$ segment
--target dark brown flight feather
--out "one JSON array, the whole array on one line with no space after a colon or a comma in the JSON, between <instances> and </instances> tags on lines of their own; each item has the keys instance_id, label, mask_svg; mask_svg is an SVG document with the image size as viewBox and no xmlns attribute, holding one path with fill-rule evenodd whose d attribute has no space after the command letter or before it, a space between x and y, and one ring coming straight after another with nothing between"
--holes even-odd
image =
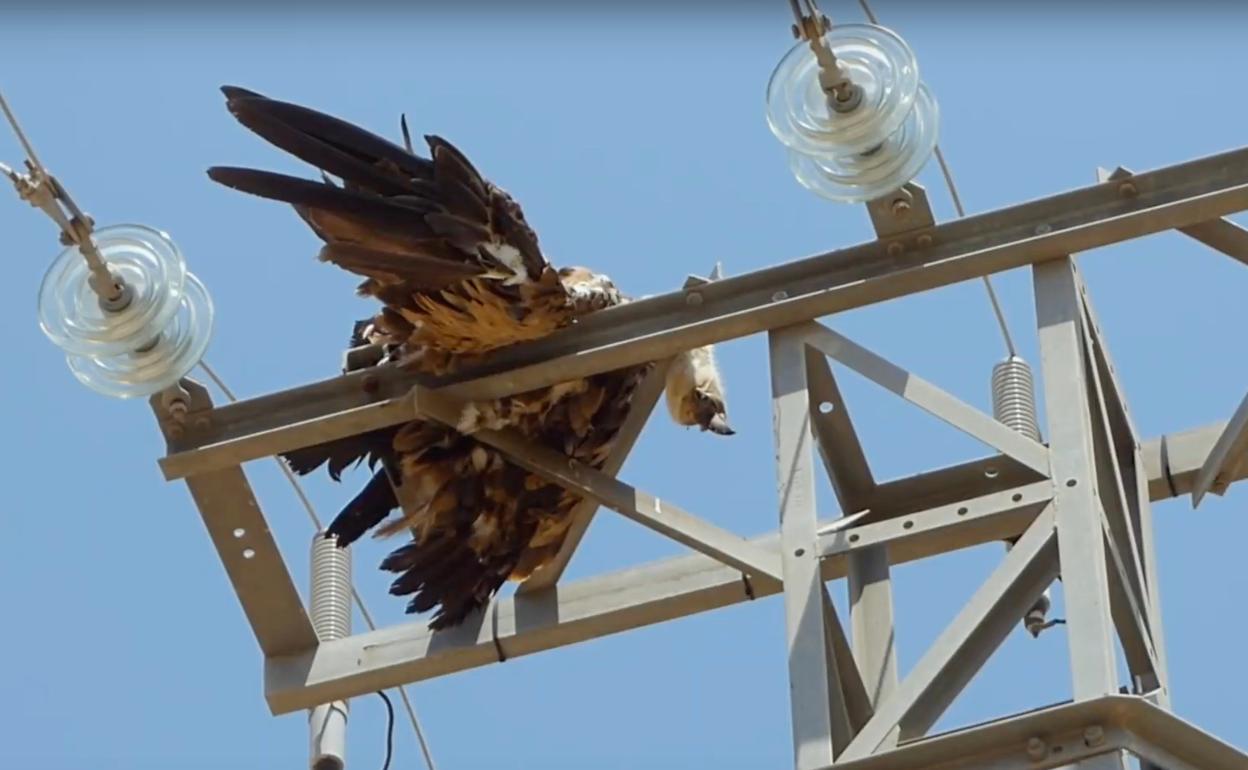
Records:
<instances>
[{"instance_id":1,"label":"dark brown flight feather","mask_svg":"<svg viewBox=\"0 0 1248 770\"><path fill-rule=\"evenodd\" d=\"M223 89L230 112L256 135L318 169L322 182L251 169L218 166L209 170L210 178L233 189L290 204L324 242L321 259L366 279L358 290L384 305L374 320L355 324L351 343L384 342L390 354L378 366L400 365L424 374L445 375L502 347L541 338L572 323L577 316L627 301L607 278L583 269L556 270L547 261L517 201L482 176L466 155L440 136L425 136L430 158L413 154L405 116L400 123L407 149L338 118L229 85ZM600 469L630 409L634 392L651 365L632 367L468 407L457 427L420 420L285 453L283 457L295 473L308 474L323 466L336 481L348 467L366 462L374 474L335 518L327 531L344 548L370 531L381 536L410 531L412 540L386 556L380 568L396 574L391 593L409 597L408 612L434 611L429 625L436 629L455 625L486 605L506 580L523 580L552 559L564 541L579 497L526 471L470 434L481 426L506 429ZM677 421L707 428L711 415L704 419L685 409ZM698 376L668 387L704 389L706 376Z\"/></svg>"}]
</instances>

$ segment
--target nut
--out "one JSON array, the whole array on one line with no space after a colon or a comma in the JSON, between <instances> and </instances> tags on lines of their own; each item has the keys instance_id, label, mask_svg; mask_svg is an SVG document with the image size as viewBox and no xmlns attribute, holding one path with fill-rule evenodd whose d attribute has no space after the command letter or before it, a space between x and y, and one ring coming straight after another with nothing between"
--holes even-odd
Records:
<instances>
[{"instance_id":1,"label":"nut","mask_svg":"<svg viewBox=\"0 0 1248 770\"><path fill-rule=\"evenodd\" d=\"M1093 725L1088 727L1083 731L1085 744L1089 747L1095 747L1103 743L1105 739L1104 731L1100 725Z\"/></svg>"},{"instance_id":2,"label":"nut","mask_svg":"<svg viewBox=\"0 0 1248 770\"><path fill-rule=\"evenodd\" d=\"M887 245L886 250L887 254L893 257L900 256L904 250L904 245L899 241L893 241Z\"/></svg>"},{"instance_id":3,"label":"nut","mask_svg":"<svg viewBox=\"0 0 1248 770\"><path fill-rule=\"evenodd\" d=\"M1048 755L1048 747L1044 740L1038 737L1031 737L1026 744L1026 754L1033 760L1039 761Z\"/></svg>"}]
</instances>

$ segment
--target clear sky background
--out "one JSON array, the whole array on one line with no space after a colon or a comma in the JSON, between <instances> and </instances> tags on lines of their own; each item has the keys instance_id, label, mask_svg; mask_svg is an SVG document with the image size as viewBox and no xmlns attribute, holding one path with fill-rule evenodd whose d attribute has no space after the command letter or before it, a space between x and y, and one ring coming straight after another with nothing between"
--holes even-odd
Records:
<instances>
[{"instance_id":1,"label":"clear sky background","mask_svg":"<svg viewBox=\"0 0 1248 770\"><path fill-rule=\"evenodd\" d=\"M496 2L468 2L453 10L359 2L329 8L261 3L196 4L188 11L73 6L5 12L0 83L45 160L100 224L142 222L170 232L213 295L218 315L208 359L240 395L255 396L335 374L352 321L370 312L351 277L314 261L319 243L290 210L213 185L203 171L214 163L308 172L233 122L216 88L228 82L322 109L398 139L398 113L406 110L414 132L443 134L521 201L552 261L594 266L636 295L667 291L719 260L734 274L872 238L864 209L827 203L797 186L763 120L763 86L790 43L786 2L611 4L613 11L550 3L509 11ZM163 482L155 463L164 447L144 401L116 402L80 387L36 325L35 294L58 245L53 224L9 194L0 192L0 229L7 287L0 318L6 362L0 418L5 436L0 655L0 742L10 765L45 770L88 767L286 769L306 766L306 717L270 717L261 696L261 656L183 484ZM1086 185L1099 165L1148 169L1243 145L1246 12L1230 3L930 3L878 0L875 11L910 42L941 108L941 137L969 211L982 211ZM438 768L785 768L791 760L782 603L775 597L413 686ZM1079 257L1141 431L1148 437L1227 419L1248 387L1238 330L1247 322L1245 267L1172 233ZM1192 512L1187 498L1155 505L1173 702L1179 715L1240 746L1248 746L1248 685L1242 667L1248 492L1240 487ZM776 506L765 340L760 336L721 345L735 438L679 431L658 413L624 472L629 481L747 536L775 528ZM1003 351L980 285L973 282L831 318L832 326L981 408L989 409L989 371ZM843 384L878 478L896 477L986 454L977 444L853 376ZM1066 635L1059 626L1034 641L1019 629L940 723L948 728L1067 699ZM895 570L901 667L907 671L1002 556L996 544ZM683 552L682 548L609 512L601 514L567 575L573 579ZM300 588L306 588L309 522L268 460L247 469ZM349 767L381 767L385 711L374 695L352 701ZM1036 362L1029 273L1015 270L997 281L1024 357ZM373 610L387 625L403 617L374 566L392 544L367 541L357 550L355 575ZM363 483L359 472L339 486L316 477L308 488L326 519ZM412 733L399 719L394 768L422 767ZM954 215L933 163L921 175L941 221ZM833 20L860 21L857 3L824 1ZM0 130L0 160L20 163L18 143ZM836 515L834 497L822 495L820 515Z\"/></svg>"}]
</instances>

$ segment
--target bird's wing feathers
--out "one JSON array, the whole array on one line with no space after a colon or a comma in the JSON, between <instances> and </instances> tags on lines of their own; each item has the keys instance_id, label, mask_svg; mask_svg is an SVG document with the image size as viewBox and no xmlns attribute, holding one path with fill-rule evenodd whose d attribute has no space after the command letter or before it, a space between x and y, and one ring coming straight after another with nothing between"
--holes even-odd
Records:
<instances>
[{"instance_id":1,"label":"bird's wing feathers","mask_svg":"<svg viewBox=\"0 0 1248 770\"><path fill-rule=\"evenodd\" d=\"M343 187L275 173L229 167L210 168L209 177L234 189L292 204L327 245L321 258L367 277L428 290L480 275L502 278L511 284L540 281L551 270L517 202L482 176L461 151L439 136L426 136L431 158L422 158L385 139L348 122L302 106L271 99L244 89L226 86L227 106L239 122L275 146L342 180ZM410 257L413 268L395 273L394 263ZM548 279L550 289L562 288Z\"/></svg>"},{"instance_id":2,"label":"bird's wing feathers","mask_svg":"<svg viewBox=\"0 0 1248 770\"><path fill-rule=\"evenodd\" d=\"M291 204L324 243L320 258L366 279L359 289L385 306L372 325L394 344L401 361L441 374L499 347L546 336L581 315L624 301L608 278L577 267L556 272L545 257L516 200L484 178L463 153L441 137L427 135L428 159L338 118L235 87L225 87L229 110L243 125L271 143L321 170L322 182L246 168L213 167L209 177L234 189ZM379 536L411 530L415 539L392 553L381 567L397 574L391 593L409 596L411 613L437 608L432 627L452 626L488 601L506 579L523 579L558 553L579 497L519 467L463 430L416 419L399 427L285 453L284 458L301 475L325 465L335 480L346 467L366 458L376 472L328 529L344 547L371 530ZM644 366L599 375L476 406L474 426L507 427L592 466L600 468L626 414Z\"/></svg>"}]
</instances>

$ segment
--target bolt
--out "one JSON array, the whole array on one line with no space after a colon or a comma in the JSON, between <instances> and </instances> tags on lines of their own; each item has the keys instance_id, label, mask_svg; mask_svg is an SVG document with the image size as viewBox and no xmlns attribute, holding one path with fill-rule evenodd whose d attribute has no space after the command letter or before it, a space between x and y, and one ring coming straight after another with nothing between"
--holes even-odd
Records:
<instances>
[{"instance_id":1,"label":"bolt","mask_svg":"<svg viewBox=\"0 0 1248 770\"><path fill-rule=\"evenodd\" d=\"M211 418L205 415L196 418L194 422L194 426L196 430L206 430L211 427Z\"/></svg>"},{"instance_id":2,"label":"bolt","mask_svg":"<svg viewBox=\"0 0 1248 770\"><path fill-rule=\"evenodd\" d=\"M693 307L696 307L701 305L703 301L702 293L694 291L689 293L686 297L686 304Z\"/></svg>"},{"instance_id":3,"label":"bolt","mask_svg":"<svg viewBox=\"0 0 1248 770\"><path fill-rule=\"evenodd\" d=\"M1138 189L1134 183L1130 181L1123 181L1118 187L1118 193L1124 197L1132 198L1138 195Z\"/></svg>"},{"instance_id":4,"label":"bolt","mask_svg":"<svg viewBox=\"0 0 1248 770\"><path fill-rule=\"evenodd\" d=\"M1085 744L1089 747L1095 747L1103 743L1105 739L1104 730L1098 725L1093 725L1088 727L1083 731Z\"/></svg>"},{"instance_id":5,"label":"bolt","mask_svg":"<svg viewBox=\"0 0 1248 770\"><path fill-rule=\"evenodd\" d=\"M919 248L926 248L931 246L933 242L933 239L931 235L926 233L918 236L916 241Z\"/></svg>"},{"instance_id":6,"label":"bolt","mask_svg":"<svg viewBox=\"0 0 1248 770\"><path fill-rule=\"evenodd\" d=\"M181 399L171 401L168 406L169 415L175 419L181 419L185 417L188 411L187 403Z\"/></svg>"},{"instance_id":7,"label":"bolt","mask_svg":"<svg viewBox=\"0 0 1248 770\"><path fill-rule=\"evenodd\" d=\"M897 216L901 216L909 212L911 208L911 205L909 201L903 198L899 198L892 201L891 208L892 213Z\"/></svg>"},{"instance_id":8,"label":"bolt","mask_svg":"<svg viewBox=\"0 0 1248 770\"><path fill-rule=\"evenodd\" d=\"M1035 231L1036 235L1041 235L1049 233L1052 229L1050 225L1046 224L1041 224L1036 226Z\"/></svg>"},{"instance_id":9,"label":"bolt","mask_svg":"<svg viewBox=\"0 0 1248 770\"><path fill-rule=\"evenodd\" d=\"M1048 747L1044 740L1038 737L1031 737L1026 744L1026 753L1032 759L1038 761L1044 758L1048 752Z\"/></svg>"},{"instance_id":10,"label":"bolt","mask_svg":"<svg viewBox=\"0 0 1248 770\"><path fill-rule=\"evenodd\" d=\"M374 375L367 375L362 380L361 387L364 392L370 394L374 394L379 390L380 384L378 378Z\"/></svg>"},{"instance_id":11,"label":"bolt","mask_svg":"<svg viewBox=\"0 0 1248 770\"><path fill-rule=\"evenodd\" d=\"M886 251L889 256L896 257L901 255L904 250L904 245L899 241L893 241L887 245Z\"/></svg>"},{"instance_id":12,"label":"bolt","mask_svg":"<svg viewBox=\"0 0 1248 770\"><path fill-rule=\"evenodd\" d=\"M185 433L184 426L178 423L173 423L167 427L167 433L170 438L176 440L181 439Z\"/></svg>"},{"instance_id":13,"label":"bolt","mask_svg":"<svg viewBox=\"0 0 1248 770\"><path fill-rule=\"evenodd\" d=\"M773 302L778 302L783 300L788 297L787 292L782 290L774 293L771 298Z\"/></svg>"}]
</instances>

